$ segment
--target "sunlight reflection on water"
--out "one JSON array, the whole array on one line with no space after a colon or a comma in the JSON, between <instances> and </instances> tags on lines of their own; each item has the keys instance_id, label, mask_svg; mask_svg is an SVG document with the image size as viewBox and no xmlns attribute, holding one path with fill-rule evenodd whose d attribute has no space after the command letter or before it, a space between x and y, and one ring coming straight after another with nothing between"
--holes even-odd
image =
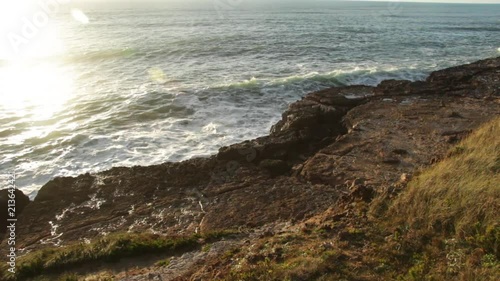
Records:
<instances>
[{"instance_id":1,"label":"sunlight reflection on water","mask_svg":"<svg viewBox=\"0 0 500 281\"><path fill-rule=\"evenodd\" d=\"M13 63L6 67L0 68L0 105L4 111L13 112L17 115L25 116L29 116L31 121L42 120L49 118L55 113L61 110L66 101L70 98L73 91L73 78L71 73L54 63L45 62L40 64L20 63Z\"/></svg>"}]
</instances>

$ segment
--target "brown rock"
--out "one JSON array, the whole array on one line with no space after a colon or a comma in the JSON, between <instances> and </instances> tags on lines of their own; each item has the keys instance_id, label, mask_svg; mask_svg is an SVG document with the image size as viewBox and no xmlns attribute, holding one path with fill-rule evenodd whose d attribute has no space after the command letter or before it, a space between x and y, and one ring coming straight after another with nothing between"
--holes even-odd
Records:
<instances>
[{"instance_id":1,"label":"brown rock","mask_svg":"<svg viewBox=\"0 0 500 281\"><path fill-rule=\"evenodd\" d=\"M218 154L211 157L145 167L115 168L100 173L83 175L73 178L56 178L42 187L36 199L25 208L18 221L18 244L28 250L46 247L57 240L63 244L100 236L104 233L124 231L155 231L170 235L189 235L197 231L204 232L221 229L236 229L261 226L277 222L297 222L305 220L337 204L349 194L364 201L369 200L382 188L396 184L401 180L401 174L412 174L415 170L443 157L451 146L446 137L460 137L500 114L498 99L500 86L498 75L500 68L500 57L433 73L427 80L421 82L387 81L377 87L353 86L327 89L310 94L291 105L267 136L221 148ZM349 193L345 185L346 179L370 179L355 184ZM450 112L458 112L467 118L450 118ZM58 226L55 234L49 222L56 222ZM383 102L386 97L396 102ZM411 99L411 103L400 104L407 99ZM294 166L293 173L288 170Z\"/></svg>"},{"instance_id":2,"label":"brown rock","mask_svg":"<svg viewBox=\"0 0 500 281\"><path fill-rule=\"evenodd\" d=\"M25 208L30 202L29 197L24 194L21 190L17 189L14 190L14 193L10 193L8 189L0 190L0 209L1 207L0 216L1 225L0 228L0 235L7 231L6 227L8 224L6 219L14 219L18 217L22 213ZM9 196L15 196L15 205L13 211L15 217L9 216L9 206L8 202L12 198Z\"/></svg>"},{"instance_id":3,"label":"brown rock","mask_svg":"<svg viewBox=\"0 0 500 281\"><path fill-rule=\"evenodd\" d=\"M272 175L274 176L281 175L288 172L290 169L290 167L285 161L272 159L264 159L259 163L259 167L266 170Z\"/></svg>"}]
</instances>

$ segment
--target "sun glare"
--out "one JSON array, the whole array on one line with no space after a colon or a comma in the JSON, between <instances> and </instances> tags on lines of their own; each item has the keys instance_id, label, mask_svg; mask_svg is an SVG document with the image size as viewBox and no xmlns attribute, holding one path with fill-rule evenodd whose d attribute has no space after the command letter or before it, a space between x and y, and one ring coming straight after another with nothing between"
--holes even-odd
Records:
<instances>
[{"instance_id":1,"label":"sun glare","mask_svg":"<svg viewBox=\"0 0 500 281\"><path fill-rule=\"evenodd\" d=\"M41 120L48 118L61 109L73 91L73 79L71 73L66 70L60 61L65 52L65 47L60 35L60 31L53 18L55 13L61 9L55 1L50 5L42 1L5 1L0 6L0 24L1 22L0 32L6 35L0 43L0 109L4 112L15 112L20 115L29 115L31 120ZM81 22L85 22L86 16L82 12L72 16Z\"/></svg>"},{"instance_id":2,"label":"sun glare","mask_svg":"<svg viewBox=\"0 0 500 281\"><path fill-rule=\"evenodd\" d=\"M0 106L10 111L17 111L23 115L27 114L32 115L32 119L39 120L51 117L55 112L59 111L70 96L73 88L73 80L70 74L54 63L47 62L31 65L28 63L20 63L14 64L1 68L0 73Z\"/></svg>"},{"instance_id":3,"label":"sun glare","mask_svg":"<svg viewBox=\"0 0 500 281\"><path fill-rule=\"evenodd\" d=\"M89 19L85 13L79 9L72 9L71 12L72 17L77 21L83 24L88 24L90 20Z\"/></svg>"}]
</instances>

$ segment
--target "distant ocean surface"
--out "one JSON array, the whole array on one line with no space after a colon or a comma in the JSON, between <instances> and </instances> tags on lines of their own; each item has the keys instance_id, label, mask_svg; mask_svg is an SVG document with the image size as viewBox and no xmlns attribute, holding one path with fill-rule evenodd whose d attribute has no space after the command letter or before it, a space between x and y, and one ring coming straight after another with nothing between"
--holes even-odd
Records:
<instances>
[{"instance_id":1,"label":"distant ocean surface","mask_svg":"<svg viewBox=\"0 0 500 281\"><path fill-rule=\"evenodd\" d=\"M38 50L48 51L21 63L6 58L0 61L0 170L4 174L17 169L17 186L34 197L41 186L55 176L75 176L82 173L102 171L115 166L149 165L211 155L222 146L265 135L290 103L310 92L328 87L356 84L375 85L386 79L423 80L431 71L500 55L500 5L417 4L358 2L313 2L305 4L270 4L252 5L245 1L215 0L204 6L135 5L78 6L79 10L61 9L51 16L49 25L44 31L48 38Z\"/></svg>"}]
</instances>

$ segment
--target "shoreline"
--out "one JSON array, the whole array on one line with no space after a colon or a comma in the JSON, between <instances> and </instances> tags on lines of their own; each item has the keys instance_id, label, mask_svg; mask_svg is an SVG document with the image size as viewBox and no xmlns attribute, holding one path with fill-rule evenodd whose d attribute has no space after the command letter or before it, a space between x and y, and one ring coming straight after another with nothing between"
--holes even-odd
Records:
<instances>
[{"instance_id":1,"label":"shoreline","mask_svg":"<svg viewBox=\"0 0 500 281\"><path fill-rule=\"evenodd\" d=\"M409 93L401 95L399 96L426 94L426 89L424 88L422 92L411 92L411 88L417 86L424 81L394 80L385 80L376 86L354 85L344 86L329 88L308 94L305 96L320 95L323 93L335 92L335 89L353 89L357 92L359 88L361 94L349 97L350 92L343 96L346 97L345 101L338 100L340 106L355 107L366 102L371 99L377 99L383 96L390 97L395 96L391 94L385 94L398 87L402 88L406 91L410 91ZM262 139L268 137L269 135L252 140L246 140L242 142L220 148L218 153L204 157L196 157L178 162L164 162L166 163L150 166L138 166L114 167L110 169L90 174L93 175L97 175L117 169L126 169L139 167L148 168L146 167L160 166L164 164L173 164L194 161L198 159L209 159L214 157L224 159L226 151L232 151L232 147L240 146L247 142ZM427 80L432 79L433 74L441 72L445 70L450 70L490 60L494 60L499 58L483 59L469 64L456 66L432 72L428 76ZM249 162L253 162L256 157L252 156L256 151L251 151L245 152L243 147L240 158L253 158ZM270 128L270 134L278 132L284 120L280 120ZM43 187L47 185L51 182L59 179L72 178L77 178L83 175L75 177L57 177L51 180L42 186ZM367 96L371 89L382 92L372 93L372 96ZM298 100L290 105L291 108L301 100ZM283 117L290 109L283 113ZM36 196L35 198L30 201L36 201ZM87 172L85 175L89 175Z\"/></svg>"},{"instance_id":2,"label":"shoreline","mask_svg":"<svg viewBox=\"0 0 500 281\"><path fill-rule=\"evenodd\" d=\"M86 239L93 240L110 233L133 232L180 236L210 233L235 229L259 233L270 227L273 233L288 225L297 225L327 211L336 204L341 204L356 191L358 195L370 201L387 188L401 183L403 177L409 177L420 169L442 160L450 148L483 124L500 115L499 97L500 93L500 57L432 72L425 81L386 80L375 87L359 85L331 88L311 93L291 105L282 115L282 119L272 127L269 135L220 148L218 153L209 157L150 166L118 167L94 174L86 174L75 177L58 177L43 185L34 201L28 204L19 217L17 235L20 248L35 250L71 244Z\"/></svg>"}]
</instances>

